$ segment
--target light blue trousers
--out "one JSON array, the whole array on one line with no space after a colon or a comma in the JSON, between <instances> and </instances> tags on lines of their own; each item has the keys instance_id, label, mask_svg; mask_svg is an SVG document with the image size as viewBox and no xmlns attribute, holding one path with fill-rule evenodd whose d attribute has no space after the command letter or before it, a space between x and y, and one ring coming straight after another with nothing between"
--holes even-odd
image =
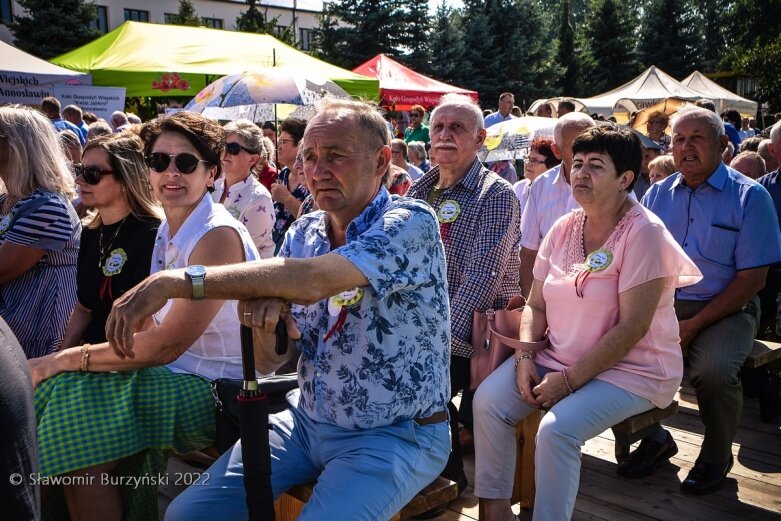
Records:
<instances>
[{"instance_id":1,"label":"light blue trousers","mask_svg":"<svg viewBox=\"0 0 781 521\"><path fill-rule=\"evenodd\" d=\"M294 485L318 481L298 520L322 521L331 519L365 521L374 520L385 521L395 514L423 488L436 479L446 464L451 445L448 421L422 426L410 420L383 427L360 430L350 430L313 421L295 406L270 417L270 438L273 494L275 499ZM240 441L216 461L200 480L175 499L166 512L165 521L225 520L245 521L248 516L243 478L241 446Z\"/></svg>"},{"instance_id":2,"label":"light blue trousers","mask_svg":"<svg viewBox=\"0 0 781 521\"><path fill-rule=\"evenodd\" d=\"M581 465L581 450L585 442L628 417L654 408L651 402L609 383L597 380L592 380L577 391L554 405L543 417L536 439L535 458L535 478L536 492L533 516L534 521L551 520L561 521L571 519L578 491ZM475 497L491 499L507 499L511 497L515 470L516 454L515 425L533 410L522 400L516 384L514 361L512 356L487 378L476 391L473 404L475 455ZM540 376L551 371L546 368L537 366Z\"/></svg>"}]
</instances>

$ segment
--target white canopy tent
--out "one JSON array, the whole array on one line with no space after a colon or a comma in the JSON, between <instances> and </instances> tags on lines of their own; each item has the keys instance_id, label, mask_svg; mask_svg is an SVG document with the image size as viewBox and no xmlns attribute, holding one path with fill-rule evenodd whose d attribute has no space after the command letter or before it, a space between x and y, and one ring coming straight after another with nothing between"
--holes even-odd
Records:
<instances>
[{"instance_id":1,"label":"white canopy tent","mask_svg":"<svg viewBox=\"0 0 781 521\"><path fill-rule=\"evenodd\" d=\"M81 85L91 85L91 76L60 67L22 51L7 43L0 41L0 104L11 103L38 105L42 98L53 95L53 84Z\"/></svg>"},{"instance_id":2,"label":"white canopy tent","mask_svg":"<svg viewBox=\"0 0 781 521\"><path fill-rule=\"evenodd\" d=\"M718 113L728 109L734 109L741 113L742 116L749 117L753 117L757 114L758 103L742 97L730 91L708 78L697 70L687 77L681 81L681 83L701 93L704 97L712 100L716 104Z\"/></svg>"}]
</instances>

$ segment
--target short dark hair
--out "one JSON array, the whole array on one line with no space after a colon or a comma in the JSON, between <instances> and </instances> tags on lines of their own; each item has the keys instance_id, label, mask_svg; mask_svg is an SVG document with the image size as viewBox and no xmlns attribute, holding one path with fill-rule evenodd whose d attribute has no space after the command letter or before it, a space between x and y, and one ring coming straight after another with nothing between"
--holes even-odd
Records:
<instances>
[{"instance_id":1,"label":"short dark hair","mask_svg":"<svg viewBox=\"0 0 781 521\"><path fill-rule=\"evenodd\" d=\"M303 138L307 123L306 121L298 118L289 117L280 124L280 131L288 133L293 138L294 144L296 147Z\"/></svg>"},{"instance_id":2,"label":"short dark hair","mask_svg":"<svg viewBox=\"0 0 781 521\"><path fill-rule=\"evenodd\" d=\"M44 97L41 102L41 111L45 114L60 114L61 109L61 105L58 99L54 97Z\"/></svg>"},{"instance_id":3,"label":"short dark hair","mask_svg":"<svg viewBox=\"0 0 781 521\"><path fill-rule=\"evenodd\" d=\"M739 148L739 152L750 151L757 152L760 144L763 138L757 136L753 136L742 141Z\"/></svg>"},{"instance_id":4,"label":"short dark hair","mask_svg":"<svg viewBox=\"0 0 781 521\"><path fill-rule=\"evenodd\" d=\"M154 144L161 134L168 132L178 133L185 137L202 156L204 161L211 167L216 166L215 180L220 177L222 170L221 156L225 146L225 130L216 121L206 118L199 113L183 111L174 114L160 116L143 125L139 134L144 143L144 156L151 154Z\"/></svg>"},{"instance_id":5,"label":"short dark hair","mask_svg":"<svg viewBox=\"0 0 781 521\"><path fill-rule=\"evenodd\" d=\"M705 98L697 99L694 104L695 106L709 110L715 113L716 111L716 107L714 102L710 100Z\"/></svg>"},{"instance_id":6,"label":"short dark hair","mask_svg":"<svg viewBox=\"0 0 781 521\"><path fill-rule=\"evenodd\" d=\"M640 173L643 152L640 141L636 135L630 130L621 128L611 128L603 126L599 126L585 130L576 137L573 144L573 155L579 153L601 153L609 155L616 168L618 174L631 170L635 176L626 190L631 190Z\"/></svg>"},{"instance_id":7,"label":"short dark hair","mask_svg":"<svg viewBox=\"0 0 781 521\"><path fill-rule=\"evenodd\" d=\"M500 101L502 100L506 97L513 97L514 100L514 94L511 92L503 92L499 95L499 99Z\"/></svg>"},{"instance_id":8,"label":"short dark hair","mask_svg":"<svg viewBox=\"0 0 781 521\"><path fill-rule=\"evenodd\" d=\"M576 108L574 100L570 98L564 98L560 100L559 101L557 106L562 107L574 113Z\"/></svg>"},{"instance_id":9,"label":"short dark hair","mask_svg":"<svg viewBox=\"0 0 781 521\"><path fill-rule=\"evenodd\" d=\"M733 109L729 109L724 112L722 117L727 119L736 129L741 129L741 118L740 114L737 110Z\"/></svg>"},{"instance_id":10,"label":"short dark hair","mask_svg":"<svg viewBox=\"0 0 781 521\"><path fill-rule=\"evenodd\" d=\"M275 124L270 121L266 121L262 124L261 128L262 130L269 129L276 133L277 132L277 128Z\"/></svg>"}]
</instances>

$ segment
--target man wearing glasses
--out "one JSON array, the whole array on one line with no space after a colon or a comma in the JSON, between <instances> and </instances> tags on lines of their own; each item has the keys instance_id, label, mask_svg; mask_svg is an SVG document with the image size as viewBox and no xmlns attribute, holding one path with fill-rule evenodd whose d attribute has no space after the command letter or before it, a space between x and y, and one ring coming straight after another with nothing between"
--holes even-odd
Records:
<instances>
[{"instance_id":1,"label":"man wearing glasses","mask_svg":"<svg viewBox=\"0 0 781 521\"><path fill-rule=\"evenodd\" d=\"M410 126L405 131L404 136L404 140L407 144L412 141L423 141L427 146L430 142L429 127L423 124L423 116L425 113L425 109L420 105L414 105L410 111Z\"/></svg>"},{"instance_id":2,"label":"man wearing glasses","mask_svg":"<svg viewBox=\"0 0 781 521\"><path fill-rule=\"evenodd\" d=\"M515 118L511 113L514 103L514 95L509 92L504 92L500 94L497 112L492 113L485 117L484 126L486 129L495 124Z\"/></svg>"}]
</instances>

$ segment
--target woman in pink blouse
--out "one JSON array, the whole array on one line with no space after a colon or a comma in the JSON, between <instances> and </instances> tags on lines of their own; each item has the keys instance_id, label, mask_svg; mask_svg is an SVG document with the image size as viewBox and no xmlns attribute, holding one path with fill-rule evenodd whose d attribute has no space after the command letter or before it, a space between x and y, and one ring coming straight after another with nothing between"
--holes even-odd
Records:
<instances>
[{"instance_id":1,"label":"woman in pink blouse","mask_svg":"<svg viewBox=\"0 0 781 521\"><path fill-rule=\"evenodd\" d=\"M585 131L574 141L574 161L571 176L573 196L582 207L560 218L543 241L534 268L534 282L522 318L520 340L531 342L550 341L544 350L518 352L485 380L476 393L474 403L476 464L475 493L480 499L481 519L513 520L510 504L515 462L515 424L535 409L550 410L543 418L536 440L536 495L533 520L571 518L579 485L581 447L586 441L628 417L671 402L680 383L683 369L677 322L673 307L675 288L693 284L702 276L656 216L628 197L640 170L641 148L638 139L629 131L597 127Z\"/></svg>"}]
</instances>

